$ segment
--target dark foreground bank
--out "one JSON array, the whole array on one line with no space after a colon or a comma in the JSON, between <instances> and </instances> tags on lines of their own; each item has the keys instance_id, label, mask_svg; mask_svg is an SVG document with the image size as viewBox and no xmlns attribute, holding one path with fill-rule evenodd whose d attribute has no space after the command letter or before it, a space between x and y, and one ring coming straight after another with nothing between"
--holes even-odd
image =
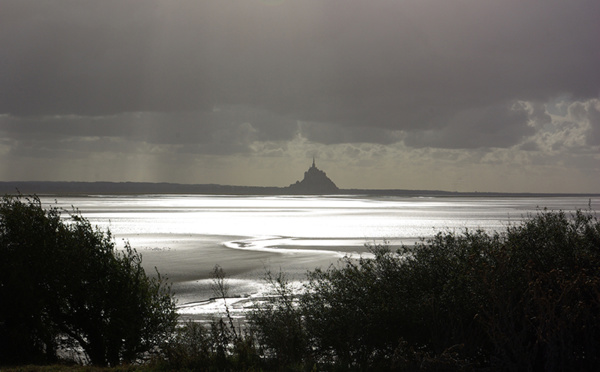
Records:
<instances>
[{"instance_id":1,"label":"dark foreground bank","mask_svg":"<svg viewBox=\"0 0 600 372\"><path fill-rule=\"evenodd\" d=\"M128 354L111 361L111 365L126 363L142 370L203 370L210 371L267 370L490 371L539 370L599 370L600 364L600 224L593 211L579 211L573 215L557 212L540 211L519 225L508 226L503 232L465 231L461 233L442 233L417 245L393 251L384 246L370 246L375 258L355 260L349 258L328 269L309 271L306 286L300 293L291 287L283 273L267 273L267 279L272 285L273 295L256 302L245 326L241 326L226 310L222 317L206 324L186 323L176 328L169 318L157 318L147 326L161 324L153 338L153 347L142 349L132 357ZM2 258L17 248L24 254L33 249L43 249L27 256L31 265L5 264L0 277L3 301L14 280L37 275L33 270L45 249L49 249L48 240L27 241L32 236L40 236L46 225L31 225L36 219L7 227L7 217L16 207L32 211L40 221L56 212L41 210L39 204L5 197L0 216L0 247ZM38 312L20 325L34 343L64 340L69 335L50 317L58 308L68 313L89 310L91 304L72 309L70 301L48 304L50 297L28 298L23 294L22 304L35 305ZM127 324L136 322L140 314L130 311L107 311L102 300L93 303L101 316L93 322L107 337L120 328L99 327L103 324ZM216 266L214 273L214 289L217 296L227 298L227 281L223 270ZM19 332L7 334L3 328L15 326L4 312L0 312L3 343L22 342ZM75 252L85 249L90 243L84 234L67 246ZM150 333L133 332L125 346L148 340ZM41 339L36 328L53 324L54 336ZM44 289L53 284L40 279L29 284ZM168 297L162 297L164 314L170 315ZM45 363L57 360L22 360L18 363ZM72 342L88 342L93 337L91 333ZM9 235L15 229L29 234ZM163 286L156 283L158 292L164 295ZM147 302L140 305L152 307L155 302ZM139 266L130 260L130 269ZM0 365L12 363L2 358ZM7 314L14 314L17 309L13 307Z\"/></svg>"}]
</instances>

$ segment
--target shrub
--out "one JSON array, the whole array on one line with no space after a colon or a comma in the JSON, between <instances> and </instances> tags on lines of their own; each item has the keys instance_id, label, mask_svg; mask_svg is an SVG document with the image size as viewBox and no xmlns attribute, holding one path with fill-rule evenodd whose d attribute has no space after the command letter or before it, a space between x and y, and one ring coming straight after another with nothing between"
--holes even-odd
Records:
<instances>
[{"instance_id":1,"label":"shrub","mask_svg":"<svg viewBox=\"0 0 600 372\"><path fill-rule=\"evenodd\" d=\"M600 223L591 212L578 212L570 216L562 212L541 211L520 225L510 225L504 232L465 231L461 234L445 232L411 247L404 247L394 252L385 246L369 247L375 258L345 259L339 265L310 272L304 293L294 297L286 289L251 317L259 340L282 363L301 362L309 368L315 360L322 369L355 370L453 370L460 371L478 369L507 370L596 370L600 364ZM293 340L297 340L296 347L285 347Z\"/></svg>"},{"instance_id":2,"label":"shrub","mask_svg":"<svg viewBox=\"0 0 600 372\"><path fill-rule=\"evenodd\" d=\"M512 226L507 229L502 249L490 252L488 265L482 269L479 277L482 283L482 289L486 303L482 310L480 320L486 331L493 346L492 362L505 369L584 370L596 370L600 364L600 288L600 224L594 214L578 211L574 216L568 216L561 212L554 213L544 212L530 219L520 226Z\"/></svg>"},{"instance_id":3,"label":"shrub","mask_svg":"<svg viewBox=\"0 0 600 372\"><path fill-rule=\"evenodd\" d=\"M157 346L174 328L177 318L174 301L169 287L161 276L148 277L141 265L141 256L127 244L123 251L116 250L111 234L92 227L87 220L77 213L71 214L68 219L63 219L59 210L55 208L44 210L38 197L29 198L5 196L0 205L0 297L3 303L0 312L0 363L49 362L57 359L57 351L62 347L81 347L93 365L114 365L124 362L132 362Z\"/></svg>"},{"instance_id":4,"label":"shrub","mask_svg":"<svg viewBox=\"0 0 600 372\"><path fill-rule=\"evenodd\" d=\"M303 363L310 363L311 357L304 323L297 305L297 294L284 273L275 274L267 272L265 278L272 288L273 293L265 297L257 304L255 309L248 317L251 326L252 334L256 339L262 353L266 360L272 360L277 368L299 366Z\"/></svg>"},{"instance_id":5,"label":"shrub","mask_svg":"<svg viewBox=\"0 0 600 372\"><path fill-rule=\"evenodd\" d=\"M161 353L155 357L152 363L152 367L157 370L171 371L175 370L212 371L244 371L259 370L261 363L260 357L255 345L255 338L249 330L236 327L227 304L228 288L225 271L217 264L212 271L213 283L212 287L214 295L225 302L225 313L222 318L215 317L207 324L196 322L190 320L180 326L173 335L163 344Z\"/></svg>"}]
</instances>

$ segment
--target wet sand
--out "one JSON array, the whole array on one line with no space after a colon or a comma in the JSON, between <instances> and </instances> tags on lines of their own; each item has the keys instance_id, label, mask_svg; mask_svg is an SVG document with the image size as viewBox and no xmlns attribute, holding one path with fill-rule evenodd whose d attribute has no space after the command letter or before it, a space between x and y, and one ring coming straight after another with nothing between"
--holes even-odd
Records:
<instances>
[{"instance_id":1,"label":"wet sand","mask_svg":"<svg viewBox=\"0 0 600 372\"><path fill-rule=\"evenodd\" d=\"M317 246L306 247L301 245L275 249L255 249L247 243L257 238L250 237L212 236L172 235L159 237L149 236L143 237L139 236L125 237L142 256L142 265L148 274L154 273L155 266L161 275L168 277L180 305L205 301L216 296L211 289L211 272L217 264L226 272L230 297L250 296L262 293L265 289L264 276L267 270L274 272L284 271L290 280L303 280L307 271L318 267L325 268L332 264L336 264L345 253L341 252L344 247ZM357 247L345 247L348 252L355 252ZM238 249L231 247L237 244L241 247Z\"/></svg>"}]
</instances>

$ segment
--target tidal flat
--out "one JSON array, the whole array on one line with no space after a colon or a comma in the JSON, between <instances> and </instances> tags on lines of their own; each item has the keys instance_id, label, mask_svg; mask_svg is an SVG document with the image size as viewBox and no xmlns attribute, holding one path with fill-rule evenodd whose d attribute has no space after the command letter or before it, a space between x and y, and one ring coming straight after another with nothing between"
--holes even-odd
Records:
<instances>
[{"instance_id":1,"label":"tidal flat","mask_svg":"<svg viewBox=\"0 0 600 372\"><path fill-rule=\"evenodd\" d=\"M579 209L599 210L600 198L578 197L412 197L347 195L325 196L234 196L204 195L91 195L87 196L41 196L43 204L71 211L75 208L94 225L102 229L110 229L119 248L127 241L142 255L144 269L151 275L156 269L170 280L182 314L203 314L220 309L212 289L211 271L217 264L226 272L229 294L242 310L245 299L260 296L267 290L263 277L266 271L285 272L292 281L301 282L307 270L334 265L344 256L356 257L369 254L366 244L386 244L394 247L413 244L421 238L430 238L438 232L473 230L501 231L543 208L572 212Z\"/></svg>"}]
</instances>

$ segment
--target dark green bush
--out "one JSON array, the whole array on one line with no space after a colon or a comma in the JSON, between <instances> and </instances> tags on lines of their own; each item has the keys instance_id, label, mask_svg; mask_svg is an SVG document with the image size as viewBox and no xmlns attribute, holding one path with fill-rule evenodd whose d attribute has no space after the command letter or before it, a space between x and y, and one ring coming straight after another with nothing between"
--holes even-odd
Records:
<instances>
[{"instance_id":1,"label":"dark green bush","mask_svg":"<svg viewBox=\"0 0 600 372\"><path fill-rule=\"evenodd\" d=\"M123 251L116 250L112 236L92 227L86 219L76 213L64 220L57 208L44 209L37 197L28 198L5 196L0 203L0 296L2 303L0 310L0 363L39 363L56 361L58 349L81 347L92 364L111 365L134 361L145 353L153 350L174 328L177 318L174 301L170 290L162 277L148 277L141 265L141 256L127 244Z\"/></svg>"},{"instance_id":2,"label":"dark green bush","mask_svg":"<svg viewBox=\"0 0 600 372\"><path fill-rule=\"evenodd\" d=\"M163 343L161 353L154 358L151 367L156 370L163 371L179 370L184 371L247 371L260 370L262 363L259 352L256 348L255 338L251 330L236 326L227 304L228 288L225 271L217 264L212 272L213 282L212 288L215 296L225 301L225 314L220 318L216 317L206 324L192 321L180 325L174 335Z\"/></svg>"},{"instance_id":3,"label":"dark green bush","mask_svg":"<svg viewBox=\"0 0 600 372\"><path fill-rule=\"evenodd\" d=\"M593 214L579 211L574 215L568 216L561 212L557 213L543 212L521 225L508 227L502 249L489 252L489 263L480 274L486 306L482 308L480 320L486 331L493 346L491 361L506 369L565 370L596 370L600 364L600 243L600 224Z\"/></svg>"},{"instance_id":4,"label":"dark green bush","mask_svg":"<svg viewBox=\"0 0 600 372\"><path fill-rule=\"evenodd\" d=\"M461 234L442 233L413 247L404 247L394 253L384 246L370 247L375 258L344 259L339 266L310 272L304 294L295 297L277 282L280 293L251 317L260 346L281 363L302 364L308 369L315 361L322 369L345 370L444 370L460 371L481 369L502 370L597 370L600 365L600 223L591 212L578 212L571 216L561 212L542 211L519 225L510 226L503 232L465 231Z\"/></svg>"},{"instance_id":5,"label":"dark green bush","mask_svg":"<svg viewBox=\"0 0 600 372\"><path fill-rule=\"evenodd\" d=\"M255 347L254 337L249 333L243 331L239 337L234 337L229 326L225 320L215 318L207 324L189 321L179 327L175 335L163 346L160 354L155 357L150 365L151 369L159 371L246 371L261 370L264 363Z\"/></svg>"},{"instance_id":6,"label":"dark green bush","mask_svg":"<svg viewBox=\"0 0 600 372\"><path fill-rule=\"evenodd\" d=\"M267 271L265 278L273 290L272 294L262 299L253 312L248 317L254 337L256 338L265 359L273 362L273 368L289 368L294 367L299 368L303 364L310 364L311 360L307 336L302 317L297 305L297 294L283 272L276 274Z\"/></svg>"}]
</instances>

